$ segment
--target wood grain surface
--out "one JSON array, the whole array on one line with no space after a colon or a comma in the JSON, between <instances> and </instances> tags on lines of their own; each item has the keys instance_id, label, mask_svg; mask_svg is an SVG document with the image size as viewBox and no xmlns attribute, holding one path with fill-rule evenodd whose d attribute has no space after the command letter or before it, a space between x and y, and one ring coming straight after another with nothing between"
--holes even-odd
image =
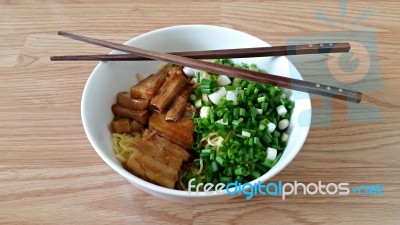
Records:
<instances>
[{"instance_id":1,"label":"wood grain surface","mask_svg":"<svg viewBox=\"0 0 400 225\"><path fill-rule=\"evenodd\" d=\"M399 58L400 46L400 3L396 1L348 1L345 22L349 24L356 19L369 7L374 14L357 25L359 29L374 27L371 33L377 37L368 44L379 57L380 74L375 74L377 82L381 82L381 87L366 93L380 100L374 105L380 112L379 118L373 121L366 112L355 116L370 122L356 122L348 119L349 105L340 101L327 101L320 98L313 98L313 126L302 150L292 163L271 181L295 182L349 182L352 186L379 184L383 186L384 195L314 196L290 196L284 201L278 197L258 196L247 202L243 196L223 203L188 205L168 202L149 195L134 187L105 164L97 155L86 138L80 119L80 100L85 83L96 62L50 62L48 56L68 54L105 54L109 50L65 39L56 35L57 30L65 30L121 43L139 34L162 27L184 24L208 24L229 27L252 34L274 45L284 45L292 38L348 31L348 27L333 28L315 17L319 9L333 21L341 23L339 1L325 1L321 3L310 0L295 3L291 1L180 1L176 0L134 1L86 1L74 0L52 1L0 0L0 224L322 224L400 224L400 162L400 95ZM291 59L300 71L307 71L322 58L304 57ZM336 78L345 82L357 81L357 76L347 77L340 73L340 66L332 66L328 69ZM356 44L352 50L362 63L369 60L368 55ZM312 81L320 77L317 73L304 74L305 79ZM320 110L328 103L332 108L332 116L324 117L329 111Z\"/></svg>"}]
</instances>

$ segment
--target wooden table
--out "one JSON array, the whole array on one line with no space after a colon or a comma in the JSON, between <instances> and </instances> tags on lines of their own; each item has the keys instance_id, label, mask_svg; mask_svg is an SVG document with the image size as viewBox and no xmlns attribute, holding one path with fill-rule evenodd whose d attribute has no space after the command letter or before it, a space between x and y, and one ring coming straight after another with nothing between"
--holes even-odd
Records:
<instances>
[{"instance_id":1,"label":"wooden table","mask_svg":"<svg viewBox=\"0 0 400 225\"><path fill-rule=\"evenodd\" d=\"M209 24L234 28L257 36L273 45L284 44L297 37L323 35L333 32L348 32L346 27L335 28L315 18L319 9L334 22L341 22L338 1L319 3L309 0L294 4L289 1L270 2L258 1L150 1L83 1L50 1L0 0L0 217L0 224L218 224L399 224L400 216L400 166L400 119L399 115L400 99L399 55L400 49L400 3L393 1L349 1L345 21L347 25L358 18L369 6L373 14L355 27L362 28L375 27L376 39L369 42L379 54L380 74L373 74L382 86L367 93L380 100L376 106L381 116L374 122L356 122L347 118L348 112L352 112L344 102L334 100L331 104L332 121L323 120L322 125L312 127L306 142L300 153L291 164L275 177L271 181L295 182L349 182L350 186L379 184L384 187L382 195L325 196L320 194L311 196L289 196L284 202L280 197L258 196L247 202L243 196L227 202L199 205L187 205L168 202L149 195L134 187L105 164L93 150L86 137L81 124L80 113L81 94L86 81L97 62L50 62L49 55L107 53L105 49L65 39L56 35L57 30L69 31L122 43L132 37L157 28L182 24ZM316 58L292 59L300 71L306 71ZM317 97L313 101L314 119L322 115L325 101ZM331 73L339 80L349 82L355 77L345 77L337 65L330 68ZM364 63L366 52L354 45L353 53ZM352 116L369 120L367 115L361 114ZM318 77L304 75L310 81Z\"/></svg>"}]
</instances>

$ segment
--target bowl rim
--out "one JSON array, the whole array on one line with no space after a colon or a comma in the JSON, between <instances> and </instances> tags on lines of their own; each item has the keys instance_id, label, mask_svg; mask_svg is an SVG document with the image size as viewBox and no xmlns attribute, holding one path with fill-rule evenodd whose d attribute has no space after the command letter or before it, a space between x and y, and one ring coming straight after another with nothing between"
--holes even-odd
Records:
<instances>
[{"instance_id":1,"label":"bowl rim","mask_svg":"<svg viewBox=\"0 0 400 225\"><path fill-rule=\"evenodd\" d=\"M94 138L90 132L86 122L85 105L89 95L87 89L89 84L93 82L94 76L105 63L106 62L99 62L91 73L84 87L81 102L81 118L84 130L90 143L99 156L113 169L130 182L152 192L165 194L170 196L183 197L203 198L204 197L227 195L229 193L225 190L218 192L193 192L171 189L157 185L142 179L125 170L122 166L117 164L117 162L111 159L102 151L100 146L96 143ZM305 98L301 100L303 104L306 104L307 112L306 111L309 124L303 128L302 136L297 137L300 147L290 154L285 162L280 164L278 164L281 166L270 173L271 169L258 178L248 182L253 185L258 182L262 183L272 178L290 164L300 151L308 135L311 123L311 110L312 110L310 97L308 93L305 93ZM167 31L170 31L176 29L194 29L192 28L201 29L216 29L224 31L235 32L241 35L250 36L259 40L267 46L271 46L268 43L254 36L244 32L230 28L212 25L196 24L190 25L179 25L166 27L150 31L137 36L130 39L123 43L128 45L135 40ZM108 54L114 54L119 51L113 50ZM290 67L291 62L288 59ZM301 79L303 78L299 72Z\"/></svg>"}]
</instances>

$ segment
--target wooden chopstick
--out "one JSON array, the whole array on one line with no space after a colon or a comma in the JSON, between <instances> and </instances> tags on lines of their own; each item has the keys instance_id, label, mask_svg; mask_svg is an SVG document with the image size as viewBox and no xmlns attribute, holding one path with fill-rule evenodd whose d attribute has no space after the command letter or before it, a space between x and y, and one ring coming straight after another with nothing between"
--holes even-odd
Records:
<instances>
[{"instance_id":1,"label":"wooden chopstick","mask_svg":"<svg viewBox=\"0 0 400 225\"><path fill-rule=\"evenodd\" d=\"M178 52L171 52L170 54L197 59L216 59L237 58L258 57L273 56L296 55L310 54L331 53L339 53L348 52L351 47L349 43L319 43L315 44L291 45L285 46L263 47L250 48L230 49L200 51ZM147 58L142 57L132 54L104 54L102 55L81 55L59 56L52 56L49 58L53 61L123 61L152 60Z\"/></svg>"},{"instance_id":2,"label":"wooden chopstick","mask_svg":"<svg viewBox=\"0 0 400 225\"><path fill-rule=\"evenodd\" d=\"M143 57L190 67L215 73L228 75L243 79L291 89L315 94L347 101L358 103L362 100L362 93L321 84L270 74L263 73L242 69L216 64L209 62L159 52L151 50L147 50L135 47L110 42L61 31L59 31L58 35L84 42L129 53Z\"/></svg>"}]
</instances>

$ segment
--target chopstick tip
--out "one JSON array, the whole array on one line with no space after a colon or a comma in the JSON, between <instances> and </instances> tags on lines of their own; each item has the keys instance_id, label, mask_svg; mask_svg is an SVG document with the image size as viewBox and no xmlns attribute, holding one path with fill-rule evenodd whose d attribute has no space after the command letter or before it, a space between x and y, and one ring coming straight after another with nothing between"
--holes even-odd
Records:
<instances>
[{"instance_id":1,"label":"chopstick tip","mask_svg":"<svg viewBox=\"0 0 400 225\"><path fill-rule=\"evenodd\" d=\"M62 31L58 31L57 34L61 36L64 36L68 34L68 32Z\"/></svg>"},{"instance_id":2,"label":"chopstick tip","mask_svg":"<svg viewBox=\"0 0 400 225\"><path fill-rule=\"evenodd\" d=\"M56 61L58 57L56 56L50 56L50 61Z\"/></svg>"},{"instance_id":3,"label":"chopstick tip","mask_svg":"<svg viewBox=\"0 0 400 225\"><path fill-rule=\"evenodd\" d=\"M359 92L358 95L359 95L357 99L357 103L360 103L364 100L365 102L365 97L364 99L365 96L363 93Z\"/></svg>"}]
</instances>

